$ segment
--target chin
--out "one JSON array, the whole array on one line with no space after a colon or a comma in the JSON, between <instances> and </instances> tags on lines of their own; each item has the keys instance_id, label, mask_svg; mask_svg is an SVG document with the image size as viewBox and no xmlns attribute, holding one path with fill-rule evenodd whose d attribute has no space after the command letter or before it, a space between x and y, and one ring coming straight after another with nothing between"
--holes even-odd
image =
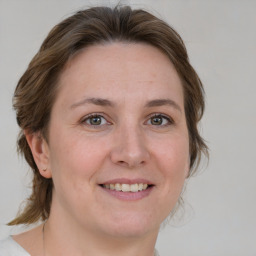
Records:
<instances>
[{"instance_id":1,"label":"chin","mask_svg":"<svg viewBox=\"0 0 256 256\"><path fill-rule=\"evenodd\" d=\"M118 228L120 229L116 229L108 230L108 235L113 236L111 237L124 238L137 238L142 237L148 234L148 233L152 233L154 232L158 233L159 228L152 229L152 230L147 227L140 227L136 226L123 227L122 225Z\"/></svg>"},{"instance_id":2,"label":"chin","mask_svg":"<svg viewBox=\"0 0 256 256\"><path fill-rule=\"evenodd\" d=\"M132 214L131 215L127 215L121 218L114 218L115 220L111 223L109 223L107 231L110 235L120 237L132 238L133 237L140 237L145 235L151 232L155 232L158 233L159 228L162 222L154 220L153 218L149 218L149 216L140 216Z\"/></svg>"}]
</instances>

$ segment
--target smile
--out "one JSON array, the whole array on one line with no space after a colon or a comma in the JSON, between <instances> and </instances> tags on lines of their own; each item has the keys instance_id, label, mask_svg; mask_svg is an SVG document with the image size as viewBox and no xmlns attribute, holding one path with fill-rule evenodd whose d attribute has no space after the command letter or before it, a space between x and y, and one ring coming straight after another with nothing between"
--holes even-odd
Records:
<instances>
[{"instance_id":1,"label":"smile","mask_svg":"<svg viewBox=\"0 0 256 256\"><path fill-rule=\"evenodd\" d=\"M142 191L147 189L150 185L141 183L129 184L123 184L118 183L114 184L106 184L100 185L103 187L107 189L118 191L127 192L137 192Z\"/></svg>"}]
</instances>

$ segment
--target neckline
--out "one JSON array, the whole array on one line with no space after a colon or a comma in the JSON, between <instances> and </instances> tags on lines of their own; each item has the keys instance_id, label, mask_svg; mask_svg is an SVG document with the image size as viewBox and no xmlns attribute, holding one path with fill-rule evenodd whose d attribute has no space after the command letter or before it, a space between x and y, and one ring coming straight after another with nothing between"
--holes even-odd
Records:
<instances>
[{"instance_id":1,"label":"neckline","mask_svg":"<svg viewBox=\"0 0 256 256\"><path fill-rule=\"evenodd\" d=\"M9 240L11 244L15 245L15 247L19 250L24 253L26 253L26 256L32 256L17 242L16 242L12 236L9 236L7 240Z\"/></svg>"},{"instance_id":2,"label":"neckline","mask_svg":"<svg viewBox=\"0 0 256 256\"><path fill-rule=\"evenodd\" d=\"M19 243L14 240L12 236L10 236L7 238L7 242L8 241L12 244L14 244L17 249L24 253L26 253L26 256L31 256ZM157 250L155 248L154 253L154 255L157 256L159 255Z\"/></svg>"}]
</instances>

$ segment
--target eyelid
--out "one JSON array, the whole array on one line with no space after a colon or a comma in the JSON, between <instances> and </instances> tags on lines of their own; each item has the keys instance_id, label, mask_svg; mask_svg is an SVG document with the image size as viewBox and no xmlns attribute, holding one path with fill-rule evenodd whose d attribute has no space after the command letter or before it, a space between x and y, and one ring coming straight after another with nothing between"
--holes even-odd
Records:
<instances>
[{"instance_id":1,"label":"eyelid","mask_svg":"<svg viewBox=\"0 0 256 256\"><path fill-rule=\"evenodd\" d=\"M97 128L108 125L111 125L112 123L113 122L109 121L111 119L105 114L101 112L95 112L86 115L81 118L80 123L89 127L97 127ZM160 117L165 119L169 122L168 123L163 125L159 125L159 127L164 126L172 125L175 123L173 119L173 118L166 114L157 112L155 113L153 113L147 116L147 118L145 122L146 124L151 118L156 117ZM86 123L86 122L88 119L93 117L97 117L97 116L101 117L106 120L106 124L96 125L91 125ZM152 126L156 126L158 125L154 125Z\"/></svg>"},{"instance_id":2,"label":"eyelid","mask_svg":"<svg viewBox=\"0 0 256 256\"><path fill-rule=\"evenodd\" d=\"M175 123L173 119L173 118L168 115L161 113L154 113L150 114L147 118L147 122L146 120L147 123L151 118L156 117L160 117L165 118L168 122L168 124L163 125L159 125L160 127L171 125ZM155 126L157 126L156 124Z\"/></svg>"},{"instance_id":3,"label":"eyelid","mask_svg":"<svg viewBox=\"0 0 256 256\"><path fill-rule=\"evenodd\" d=\"M93 112L95 113L91 113L86 115L81 118L80 123L89 127L97 127L97 128L107 125L111 125L112 123L110 122L108 117L105 117L107 116L103 113L97 112ZM91 125L86 123L87 120L91 118L93 118L94 117L100 117L106 120L106 124L96 125Z\"/></svg>"}]
</instances>

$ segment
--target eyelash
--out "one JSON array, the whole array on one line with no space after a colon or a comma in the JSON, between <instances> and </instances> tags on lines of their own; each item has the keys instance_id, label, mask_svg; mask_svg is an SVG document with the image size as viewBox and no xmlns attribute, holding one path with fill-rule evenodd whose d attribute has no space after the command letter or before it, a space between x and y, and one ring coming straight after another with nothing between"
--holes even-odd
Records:
<instances>
[{"instance_id":1,"label":"eyelash","mask_svg":"<svg viewBox=\"0 0 256 256\"><path fill-rule=\"evenodd\" d=\"M81 121L81 123L86 125L89 126L97 128L103 126L112 124L100 113L92 113L94 114L90 114L84 117ZM91 122L89 121L93 119L94 118L101 118L101 123L97 125L98 124L95 124L87 123L87 121ZM104 119L106 123L102 124L102 119Z\"/></svg>"},{"instance_id":2,"label":"eyelash","mask_svg":"<svg viewBox=\"0 0 256 256\"><path fill-rule=\"evenodd\" d=\"M163 127L168 126L174 124L174 120L170 117L166 115L159 113L155 113L150 116L149 117L148 121L146 122L151 121L151 123L153 118L159 118L164 119L168 122L166 124L162 124L162 123L159 125L155 125L151 124L151 125L156 126L163 126L161 127L165 126Z\"/></svg>"},{"instance_id":3,"label":"eyelash","mask_svg":"<svg viewBox=\"0 0 256 256\"><path fill-rule=\"evenodd\" d=\"M92 127L98 128L107 125L111 125L111 122L107 121L107 119L100 113L95 113L85 116L81 121L81 123L86 125ZM160 113L155 113L151 115L150 115L146 122L146 124L151 121L152 123L153 118L161 118L163 123L163 119L164 119L168 122L165 124L155 125L151 123L149 124L153 126L158 126L163 127L168 126L174 124L174 123L173 119L168 116L164 115ZM99 118L101 119L100 124L97 124L87 123L87 121L89 122L94 118ZM104 124L102 124L102 119L106 120Z\"/></svg>"}]
</instances>

